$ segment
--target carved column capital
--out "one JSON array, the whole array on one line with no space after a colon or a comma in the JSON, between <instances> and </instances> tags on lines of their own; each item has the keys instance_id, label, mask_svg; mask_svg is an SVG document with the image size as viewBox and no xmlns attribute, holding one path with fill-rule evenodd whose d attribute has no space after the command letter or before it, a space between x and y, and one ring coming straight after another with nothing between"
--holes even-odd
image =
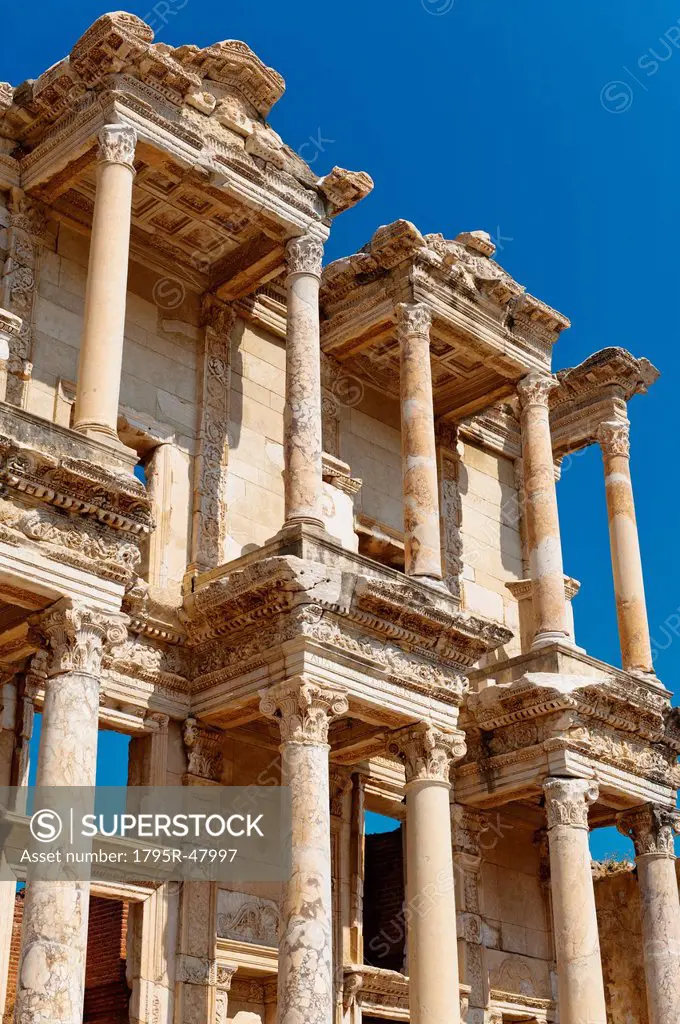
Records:
<instances>
[{"instance_id":1,"label":"carved column capital","mask_svg":"<svg viewBox=\"0 0 680 1024\"><path fill-rule=\"evenodd\" d=\"M543 784L548 829L561 825L566 825L587 830L589 826L588 821L588 810L590 805L596 801L599 795L599 787L594 781L572 778L555 777L546 779Z\"/></svg>"},{"instance_id":2,"label":"carved column capital","mask_svg":"<svg viewBox=\"0 0 680 1024\"><path fill-rule=\"evenodd\" d=\"M454 854L459 854L475 860L480 857L483 848L482 837L491 827L489 820L483 813L469 807L456 803L452 807L452 841Z\"/></svg>"},{"instance_id":3,"label":"carved column capital","mask_svg":"<svg viewBox=\"0 0 680 1024\"><path fill-rule=\"evenodd\" d=\"M680 813L650 803L620 814L617 819L617 828L622 834L631 838L634 844L636 857L652 854L674 857L674 836L680 833Z\"/></svg>"},{"instance_id":4,"label":"carved column capital","mask_svg":"<svg viewBox=\"0 0 680 1024\"><path fill-rule=\"evenodd\" d=\"M228 992L231 988L232 981L238 969L237 966L226 965L218 963L216 971L216 984L218 989Z\"/></svg>"},{"instance_id":5,"label":"carved column capital","mask_svg":"<svg viewBox=\"0 0 680 1024\"><path fill-rule=\"evenodd\" d=\"M285 249L287 271L288 275L299 274L306 274L321 278L323 252L323 245L321 241L311 236L299 236L288 241Z\"/></svg>"},{"instance_id":6,"label":"carved column capital","mask_svg":"<svg viewBox=\"0 0 680 1024\"><path fill-rule=\"evenodd\" d=\"M152 732L164 733L168 731L168 728L170 719L168 715L161 713L152 713L144 718L144 723Z\"/></svg>"},{"instance_id":7,"label":"carved column capital","mask_svg":"<svg viewBox=\"0 0 680 1024\"><path fill-rule=\"evenodd\" d=\"M463 732L447 733L426 723L420 723L392 734L388 746L389 752L397 756L404 764L407 784L414 782L433 781L448 785L452 764L464 756L466 751L465 739Z\"/></svg>"},{"instance_id":8,"label":"carved column capital","mask_svg":"<svg viewBox=\"0 0 680 1024\"><path fill-rule=\"evenodd\" d=\"M136 131L132 128L121 124L109 124L103 126L98 135L98 146L97 159L98 163L109 163L120 164L127 167L134 172L134 160L137 137Z\"/></svg>"},{"instance_id":9,"label":"carved column capital","mask_svg":"<svg viewBox=\"0 0 680 1024\"><path fill-rule=\"evenodd\" d=\"M395 305L395 318L398 341L416 336L420 336L428 339L432 320L431 311L425 303L402 303Z\"/></svg>"},{"instance_id":10,"label":"carved column capital","mask_svg":"<svg viewBox=\"0 0 680 1024\"><path fill-rule=\"evenodd\" d=\"M630 449L629 432L630 424L627 419L618 421L609 421L601 423L597 431L597 439L605 456L622 456L626 458L630 458Z\"/></svg>"},{"instance_id":11,"label":"carved column capital","mask_svg":"<svg viewBox=\"0 0 680 1024\"><path fill-rule=\"evenodd\" d=\"M551 375L533 371L520 380L516 387L522 409L534 405L547 408L550 394L558 385L557 378Z\"/></svg>"},{"instance_id":12,"label":"carved column capital","mask_svg":"<svg viewBox=\"0 0 680 1024\"><path fill-rule=\"evenodd\" d=\"M216 784L221 781L223 764L222 759L222 733L201 724L195 718L191 717L185 720L182 726L182 734L187 760L187 773L188 781L194 781L198 784Z\"/></svg>"},{"instance_id":13,"label":"carved column capital","mask_svg":"<svg viewBox=\"0 0 680 1024\"><path fill-rule=\"evenodd\" d=\"M340 691L322 687L303 679L285 682L262 694L260 704L260 710L262 714L279 722L282 743L294 743L306 745L316 745L327 744L329 727L331 720L347 713L349 704L346 696Z\"/></svg>"},{"instance_id":14,"label":"carved column capital","mask_svg":"<svg viewBox=\"0 0 680 1024\"><path fill-rule=\"evenodd\" d=\"M127 618L121 615L109 614L91 609L65 598L34 620L36 632L46 641L50 651L47 667L47 677L75 672L100 677L102 658L107 649L123 642L127 639Z\"/></svg>"}]
</instances>

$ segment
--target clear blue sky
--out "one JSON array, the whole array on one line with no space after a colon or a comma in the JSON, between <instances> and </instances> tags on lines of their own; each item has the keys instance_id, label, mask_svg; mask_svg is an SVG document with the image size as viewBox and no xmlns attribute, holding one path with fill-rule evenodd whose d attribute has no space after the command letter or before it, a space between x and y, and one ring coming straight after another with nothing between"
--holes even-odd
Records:
<instances>
[{"instance_id":1,"label":"clear blue sky","mask_svg":"<svg viewBox=\"0 0 680 1024\"><path fill-rule=\"evenodd\" d=\"M651 359L663 373L651 393L632 402L632 463L657 672L673 690L680 660L680 611L680 558L674 536L678 490L675 450L678 374L677 260L672 254L680 213L678 124L680 120L680 8L669 0L619 0L618 4L576 0L564 5L534 0L349 0L331 6L308 1L170 0L160 3L130 2L127 8L153 24L161 41L205 45L223 38L242 39L286 77L287 93L271 114L272 126L322 174L334 164L370 172L377 184L370 198L337 220L326 253L330 260L362 246L378 225L400 218L412 219L423 232L439 231L451 238L463 229L486 229L501 242L500 261L530 291L568 315L574 324L556 346L555 368L574 364L601 347L619 344ZM573 462L559 487L566 571L583 582L576 604L577 640L594 655L619 663L600 456L591 451ZM11 6L2 12L6 44L0 63L0 78L17 84L57 61L106 6L93 0L74 0L58 7L43 0ZM614 848L618 840L603 836L594 842L598 853Z\"/></svg>"}]
</instances>

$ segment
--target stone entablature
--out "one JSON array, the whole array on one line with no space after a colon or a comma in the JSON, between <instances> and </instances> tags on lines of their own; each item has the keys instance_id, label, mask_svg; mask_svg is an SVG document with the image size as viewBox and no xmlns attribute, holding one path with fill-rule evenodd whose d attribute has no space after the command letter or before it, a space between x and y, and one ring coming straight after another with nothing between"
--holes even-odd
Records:
<instances>
[{"instance_id":1,"label":"stone entablature","mask_svg":"<svg viewBox=\"0 0 680 1024\"><path fill-rule=\"evenodd\" d=\"M322 350L341 362L348 370L382 390L397 394L399 390L398 358L394 322L398 303L422 303L432 315L431 348L435 413L438 417L454 411L458 419L484 408L497 399L513 393L515 381L529 370L550 368L550 352L561 331L570 325L567 319L526 292L492 258L495 247L485 232L465 232L452 241L440 235L422 235L414 225L404 220L380 228L362 251L325 267L321 292Z\"/></svg>"}]
</instances>

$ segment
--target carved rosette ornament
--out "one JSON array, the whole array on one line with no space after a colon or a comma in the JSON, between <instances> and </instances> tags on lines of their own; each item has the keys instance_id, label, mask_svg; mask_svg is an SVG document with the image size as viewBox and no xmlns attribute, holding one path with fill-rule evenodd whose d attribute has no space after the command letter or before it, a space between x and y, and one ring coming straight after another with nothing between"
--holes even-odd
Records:
<instances>
[{"instance_id":1,"label":"carved rosette ornament","mask_svg":"<svg viewBox=\"0 0 680 1024\"><path fill-rule=\"evenodd\" d=\"M674 858L674 836L680 833L680 813L650 803L634 810L622 813L617 819L617 830L632 839L637 857L651 854Z\"/></svg>"},{"instance_id":2,"label":"carved rosette ornament","mask_svg":"<svg viewBox=\"0 0 680 1024\"><path fill-rule=\"evenodd\" d=\"M325 688L313 683L294 681L276 686L261 697L260 710L263 715L275 719L279 724L282 743L293 743L307 745L318 745L327 744L329 727L331 720L347 713L349 706L347 698L342 692Z\"/></svg>"},{"instance_id":3,"label":"carved rosette ornament","mask_svg":"<svg viewBox=\"0 0 680 1024\"><path fill-rule=\"evenodd\" d=\"M418 336L429 339L432 317L429 308L423 303L398 303L395 307L395 318L398 341Z\"/></svg>"},{"instance_id":4,"label":"carved rosette ornament","mask_svg":"<svg viewBox=\"0 0 680 1024\"><path fill-rule=\"evenodd\" d=\"M127 167L134 172L134 159L137 140L137 134L133 128L120 124L107 124L101 129L98 135L98 144L97 159L99 163L107 163L120 164Z\"/></svg>"},{"instance_id":5,"label":"carved rosette ornament","mask_svg":"<svg viewBox=\"0 0 680 1024\"><path fill-rule=\"evenodd\" d=\"M465 755L466 747L463 733L447 733L426 723L420 723L394 733L390 739L388 749L390 753L397 756L404 763L406 778L406 784L427 781L449 785L451 766Z\"/></svg>"},{"instance_id":6,"label":"carved rosette ornament","mask_svg":"<svg viewBox=\"0 0 680 1024\"><path fill-rule=\"evenodd\" d=\"M551 392L559 385L555 376L533 371L519 381L517 385L517 393L519 397L522 409L535 405L547 408Z\"/></svg>"},{"instance_id":7,"label":"carved rosette ornament","mask_svg":"<svg viewBox=\"0 0 680 1024\"><path fill-rule=\"evenodd\" d=\"M286 245L286 263L288 275L301 274L312 275L320 279L322 270L323 248L322 242L310 236L300 236L289 241Z\"/></svg>"},{"instance_id":8,"label":"carved rosette ornament","mask_svg":"<svg viewBox=\"0 0 680 1024\"><path fill-rule=\"evenodd\" d=\"M595 781L572 778L562 778L556 777L546 779L543 785L548 829L563 825L588 830L588 814L589 806L596 801L599 795L599 788Z\"/></svg>"},{"instance_id":9,"label":"carved rosette ornament","mask_svg":"<svg viewBox=\"0 0 680 1024\"><path fill-rule=\"evenodd\" d=\"M70 673L78 673L100 677L102 660L105 651L125 641L127 637L127 617L103 613L76 604L64 599L37 619L35 625L36 631L45 638L50 648L47 670L48 677Z\"/></svg>"},{"instance_id":10,"label":"carved rosette ornament","mask_svg":"<svg viewBox=\"0 0 680 1024\"><path fill-rule=\"evenodd\" d=\"M610 421L601 423L597 432L597 439L605 456L621 456L630 459L630 443L629 436L630 424L628 420Z\"/></svg>"}]
</instances>

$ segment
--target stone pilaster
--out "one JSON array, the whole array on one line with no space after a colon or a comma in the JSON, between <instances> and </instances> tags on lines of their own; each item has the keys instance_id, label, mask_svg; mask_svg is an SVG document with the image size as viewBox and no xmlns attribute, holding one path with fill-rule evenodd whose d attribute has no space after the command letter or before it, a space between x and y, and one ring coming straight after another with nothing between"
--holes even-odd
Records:
<instances>
[{"instance_id":1,"label":"stone pilaster","mask_svg":"<svg viewBox=\"0 0 680 1024\"><path fill-rule=\"evenodd\" d=\"M195 718L187 718L183 724L182 731L183 741L187 758L187 771L183 779L184 785L216 785L221 782L223 764L222 743L223 737L220 731L201 724Z\"/></svg>"},{"instance_id":2,"label":"stone pilaster","mask_svg":"<svg viewBox=\"0 0 680 1024\"><path fill-rule=\"evenodd\" d=\"M319 299L319 290L323 252L322 242L308 235L290 240L286 247L287 278L286 402L284 411L285 525L308 523L323 528L321 505L323 487Z\"/></svg>"},{"instance_id":3,"label":"stone pilaster","mask_svg":"<svg viewBox=\"0 0 680 1024\"><path fill-rule=\"evenodd\" d=\"M6 310L0 308L0 401L5 401L7 394L7 377L11 352L21 334L23 320Z\"/></svg>"},{"instance_id":4,"label":"stone pilaster","mask_svg":"<svg viewBox=\"0 0 680 1024\"><path fill-rule=\"evenodd\" d=\"M410 1021L414 1024L460 1024L459 983L450 808L450 773L453 762L464 755L465 743L463 733L445 733L424 722L391 735L388 750L403 761L406 777L406 856Z\"/></svg>"},{"instance_id":5,"label":"stone pilaster","mask_svg":"<svg viewBox=\"0 0 680 1024\"><path fill-rule=\"evenodd\" d=\"M675 866L674 835L680 831L680 816L676 812L649 804L620 815L617 824L618 829L634 841L641 905L643 948L646 981L649 1024L676 1024L680 1010L680 904Z\"/></svg>"},{"instance_id":6,"label":"stone pilaster","mask_svg":"<svg viewBox=\"0 0 680 1024\"><path fill-rule=\"evenodd\" d=\"M117 425L124 337L127 286L136 136L134 129L118 124L103 126L98 136L97 183L90 246L87 283L75 406L74 429L103 442L118 445Z\"/></svg>"},{"instance_id":7,"label":"stone pilaster","mask_svg":"<svg viewBox=\"0 0 680 1024\"><path fill-rule=\"evenodd\" d=\"M431 313L423 303L399 303L395 312L400 354L400 377L405 566L406 574L441 579L442 571L437 464L430 355L430 337Z\"/></svg>"},{"instance_id":8,"label":"stone pilaster","mask_svg":"<svg viewBox=\"0 0 680 1024\"><path fill-rule=\"evenodd\" d=\"M95 785L101 664L105 646L123 642L127 634L124 619L85 608L64 599L36 620L36 628L45 637L50 649L45 690L37 779L38 787L90 787ZM29 881L25 902L15 1016L16 1024L30 1024L48 1020L57 1024L80 1024L82 1018L90 884L86 881L62 882Z\"/></svg>"},{"instance_id":9,"label":"stone pilaster","mask_svg":"<svg viewBox=\"0 0 680 1024\"><path fill-rule=\"evenodd\" d=\"M457 918L457 929L459 937L463 939L464 961L461 965L461 975L470 986L469 1008L478 1012L477 1016L481 1019L489 998L488 974L484 970L483 954L482 921L480 914L479 882L482 859L482 838L490 828L489 821L482 813L455 803L452 807L452 825L453 859L456 882L457 904L460 913Z\"/></svg>"},{"instance_id":10,"label":"stone pilaster","mask_svg":"<svg viewBox=\"0 0 680 1024\"><path fill-rule=\"evenodd\" d=\"M533 371L521 380L517 387L521 408L521 427L525 498L525 522L530 574L533 585L532 597L534 608L535 632L532 644L534 649L556 641L566 641L568 636L563 566L548 405L550 392L557 386L556 378Z\"/></svg>"},{"instance_id":11,"label":"stone pilaster","mask_svg":"<svg viewBox=\"0 0 680 1024\"><path fill-rule=\"evenodd\" d=\"M601 423L597 436L603 455L610 544L619 634L623 668L628 671L653 672L652 654L644 588L641 558L630 470L629 422L624 420Z\"/></svg>"},{"instance_id":12,"label":"stone pilaster","mask_svg":"<svg viewBox=\"0 0 680 1024\"><path fill-rule=\"evenodd\" d=\"M290 880L284 886L278 969L278 1001L277 1020L282 1024L298 1021L308 1024L331 1024L333 1017L331 860L329 791L328 732L332 718L347 713L348 705L345 695L300 678L276 686L262 697L260 708L263 714L278 721L281 735L282 785L290 786L292 802L292 868Z\"/></svg>"},{"instance_id":13,"label":"stone pilaster","mask_svg":"<svg viewBox=\"0 0 680 1024\"><path fill-rule=\"evenodd\" d=\"M588 834L588 807L598 798L598 786L592 781L573 778L549 778L544 781L545 805L547 819L553 915L561 1024L607 1024L604 989Z\"/></svg>"},{"instance_id":14,"label":"stone pilaster","mask_svg":"<svg viewBox=\"0 0 680 1024\"><path fill-rule=\"evenodd\" d=\"M227 1024L228 1016L228 1008L229 994L233 978L238 968L230 965L217 964L216 992L216 1009L215 1018L216 1024Z\"/></svg>"}]
</instances>

